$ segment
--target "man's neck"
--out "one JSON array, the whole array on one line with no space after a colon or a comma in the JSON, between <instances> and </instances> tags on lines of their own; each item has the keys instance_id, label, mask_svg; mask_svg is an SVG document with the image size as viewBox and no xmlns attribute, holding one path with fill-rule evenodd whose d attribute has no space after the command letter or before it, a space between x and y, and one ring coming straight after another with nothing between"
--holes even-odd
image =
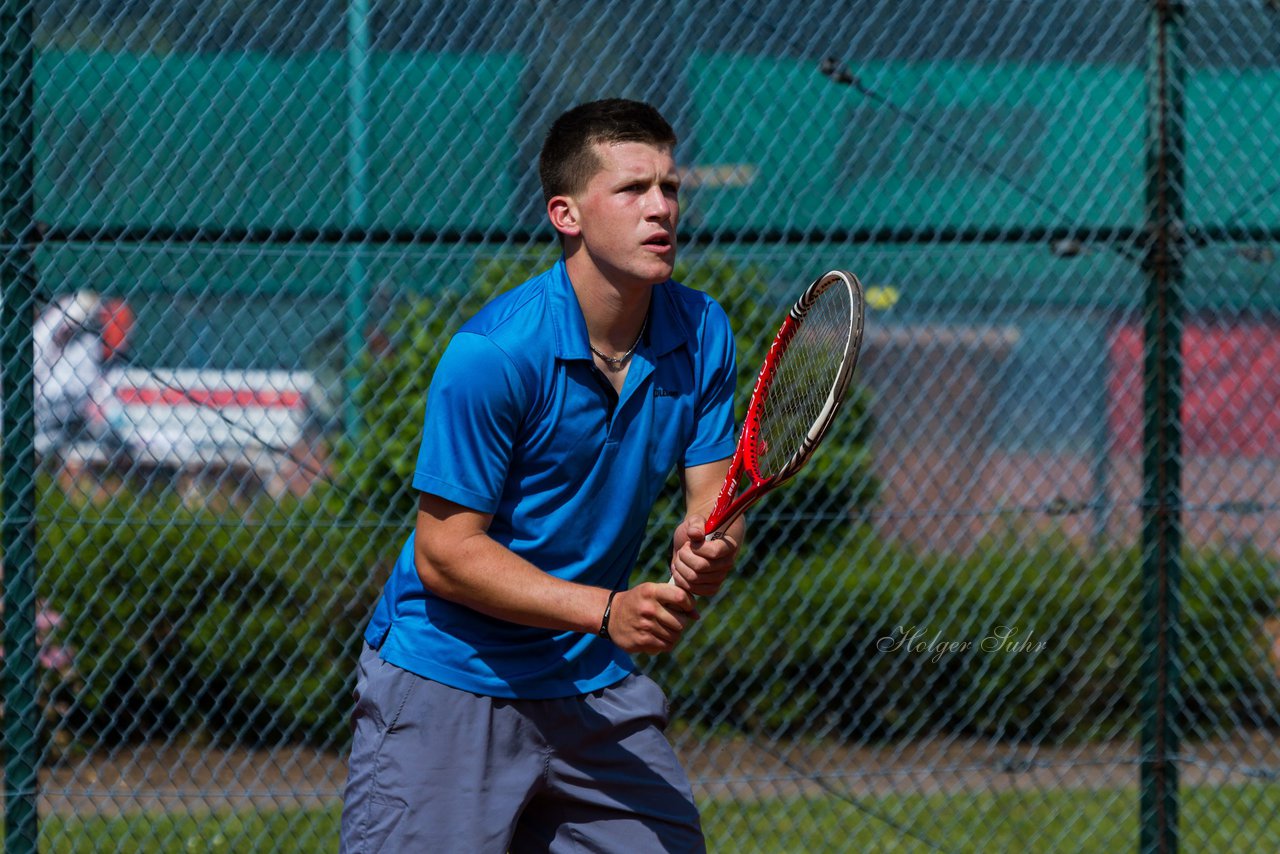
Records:
<instances>
[{"instance_id":1,"label":"man's neck","mask_svg":"<svg viewBox=\"0 0 1280 854\"><path fill-rule=\"evenodd\" d=\"M570 281L586 321L587 331L593 345L612 354L624 352L633 346L643 326L648 311L653 285L642 283L620 283L612 281L590 264L573 264L571 258L565 261Z\"/></svg>"}]
</instances>

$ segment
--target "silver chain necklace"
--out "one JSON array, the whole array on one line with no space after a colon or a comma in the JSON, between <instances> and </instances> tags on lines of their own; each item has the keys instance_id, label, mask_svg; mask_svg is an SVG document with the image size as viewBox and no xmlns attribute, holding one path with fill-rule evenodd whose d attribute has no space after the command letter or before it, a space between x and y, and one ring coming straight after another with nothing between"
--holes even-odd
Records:
<instances>
[{"instance_id":1,"label":"silver chain necklace","mask_svg":"<svg viewBox=\"0 0 1280 854\"><path fill-rule=\"evenodd\" d=\"M619 357L615 358L607 355L602 352L589 342L589 347L593 353L604 361L607 365L610 371L615 372L621 370L625 363L633 354L644 335L647 325L648 315L646 314L645 320L635 341L627 351Z\"/></svg>"}]
</instances>

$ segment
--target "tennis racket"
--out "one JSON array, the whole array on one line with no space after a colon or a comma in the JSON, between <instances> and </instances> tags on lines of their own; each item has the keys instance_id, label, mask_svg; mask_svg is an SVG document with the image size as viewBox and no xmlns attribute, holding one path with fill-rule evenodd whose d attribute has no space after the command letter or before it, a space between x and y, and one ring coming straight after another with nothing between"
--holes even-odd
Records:
<instances>
[{"instance_id":1,"label":"tennis racket","mask_svg":"<svg viewBox=\"0 0 1280 854\"><path fill-rule=\"evenodd\" d=\"M857 362L863 336L864 300L861 283L851 272L832 270L810 284L791 309L771 345L757 377L728 474L706 524L709 539L722 537L725 529L765 495L791 479L811 457L828 430L846 394Z\"/></svg>"}]
</instances>

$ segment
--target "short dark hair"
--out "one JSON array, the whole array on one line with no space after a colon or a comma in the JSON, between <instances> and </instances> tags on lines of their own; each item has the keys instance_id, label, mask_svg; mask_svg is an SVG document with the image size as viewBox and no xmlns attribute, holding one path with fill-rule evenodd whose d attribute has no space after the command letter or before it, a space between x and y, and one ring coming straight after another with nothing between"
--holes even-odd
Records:
<instances>
[{"instance_id":1,"label":"short dark hair","mask_svg":"<svg viewBox=\"0 0 1280 854\"><path fill-rule=\"evenodd\" d=\"M659 146L676 144L676 136L671 126L653 106L639 101L614 98L583 103L564 112L553 122L544 140L539 159L539 173L545 201L557 195L571 195L582 190L601 165L593 146L599 143L612 144L628 142L638 142Z\"/></svg>"}]
</instances>

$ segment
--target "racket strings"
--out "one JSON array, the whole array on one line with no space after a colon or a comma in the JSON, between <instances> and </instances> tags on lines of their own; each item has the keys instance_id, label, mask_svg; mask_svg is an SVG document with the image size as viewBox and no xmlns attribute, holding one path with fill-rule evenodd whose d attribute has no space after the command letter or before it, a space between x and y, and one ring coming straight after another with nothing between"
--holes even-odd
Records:
<instances>
[{"instance_id":1,"label":"racket strings","mask_svg":"<svg viewBox=\"0 0 1280 854\"><path fill-rule=\"evenodd\" d=\"M839 376L851 332L852 302L850 289L836 282L822 292L809 309L776 365L761 412L759 424L759 468L762 475L771 477L779 473L788 462L805 450L825 419L827 403Z\"/></svg>"}]
</instances>

